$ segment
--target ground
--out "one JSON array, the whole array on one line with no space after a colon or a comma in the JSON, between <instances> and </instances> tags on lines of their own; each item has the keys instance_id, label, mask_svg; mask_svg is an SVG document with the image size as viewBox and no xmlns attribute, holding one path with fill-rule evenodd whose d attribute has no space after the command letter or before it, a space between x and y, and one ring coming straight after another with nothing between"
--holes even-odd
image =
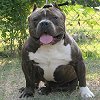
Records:
<instances>
[{"instance_id":1,"label":"ground","mask_svg":"<svg viewBox=\"0 0 100 100\"><path fill-rule=\"evenodd\" d=\"M25 86L25 80L24 75L21 69L21 61L19 57L15 58L0 58L0 66L1 64L0 69L0 100L83 100L80 96L79 91L77 90L70 94L69 94L65 92L60 92L50 93L50 94L46 96L47 95L42 95L42 96L37 93L37 92L36 90L35 96L34 98L30 98L26 99L27 98L21 99L18 97L20 96L19 89L24 86ZM95 98L91 99L88 100L100 100L100 60L98 59L99 60L91 59L86 59L85 61L87 68L87 84L91 90L95 95Z\"/></svg>"}]
</instances>

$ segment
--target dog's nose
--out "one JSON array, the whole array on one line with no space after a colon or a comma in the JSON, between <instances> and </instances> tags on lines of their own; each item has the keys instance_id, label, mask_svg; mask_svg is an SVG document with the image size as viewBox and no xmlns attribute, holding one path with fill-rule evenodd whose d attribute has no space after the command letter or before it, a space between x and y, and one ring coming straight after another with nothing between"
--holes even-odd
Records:
<instances>
[{"instance_id":1,"label":"dog's nose","mask_svg":"<svg viewBox=\"0 0 100 100\"><path fill-rule=\"evenodd\" d=\"M44 21L42 23L41 21L41 25L44 27L47 27L49 23L45 21Z\"/></svg>"}]
</instances>

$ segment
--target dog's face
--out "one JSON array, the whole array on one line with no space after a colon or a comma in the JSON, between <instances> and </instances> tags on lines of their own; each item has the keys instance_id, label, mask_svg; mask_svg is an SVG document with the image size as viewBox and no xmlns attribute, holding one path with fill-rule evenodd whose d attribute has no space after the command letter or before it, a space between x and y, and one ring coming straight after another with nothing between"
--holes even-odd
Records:
<instances>
[{"instance_id":1,"label":"dog's face","mask_svg":"<svg viewBox=\"0 0 100 100\"><path fill-rule=\"evenodd\" d=\"M30 36L37 40L38 42L39 40L41 44L54 44L61 40L64 36L65 32L65 15L57 8L53 6L52 7L46 8L36 8L31 14L28 19L29 21L29 28Z\"/></svg>"}]
</instances>

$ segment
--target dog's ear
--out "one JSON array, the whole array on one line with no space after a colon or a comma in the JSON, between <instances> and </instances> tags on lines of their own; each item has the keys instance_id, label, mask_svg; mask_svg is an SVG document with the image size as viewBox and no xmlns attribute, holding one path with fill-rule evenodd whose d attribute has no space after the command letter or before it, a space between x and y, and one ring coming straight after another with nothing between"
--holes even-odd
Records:
<instances>
[{"instance_id":1,"label":"dog's ear","mask_svg":"<svg viewBox=\"0 0 100 100\"><path fill-rule=\"evenodd\" d=\"M37 8L36 2L33 6L33 10L34 12Z\"/></svg>"}]
</instances>

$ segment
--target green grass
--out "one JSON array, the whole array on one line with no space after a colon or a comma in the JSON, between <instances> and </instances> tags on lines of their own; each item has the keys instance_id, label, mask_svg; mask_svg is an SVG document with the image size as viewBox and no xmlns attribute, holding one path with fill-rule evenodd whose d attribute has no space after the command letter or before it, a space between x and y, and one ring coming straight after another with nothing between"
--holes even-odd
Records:
<instances>
[{"instance_id":1,"label":"green grass","mask_svg":"<svg viewBox=\"0 0 100 100\"><path fill-rule=\"evenodd\" d=\"M25 99L20 99L18 98L20 94L17 90L23 86L25 86L25 81L23 73L21 69L21 63L20 59L16 58L1 58L0 61L0 66L1 64L0 69L0 100L82 100L82 98L81 98L78 90L74 91L73 93L69 94L66 92L60 92L50 93L48 96L44 95L42 96L37 93L37 91L36 91L34 99L33 98ZM99 100L100 96L100 63L99 59L94 60L92 59L87 59L86 58L85 63L87 67L87 83L89 87L94 93L96 96L95 98L91 99L88 100Z\"/></svg>"},{"instance_id":2,"label":"green grass","mask_svg":"<svg viewBox=\"0 0 100 100\"><path fill-rule=\"evenodd\" d=\"M83 56L86 60L88 58L95 59L99 59L100 57L100 43L96 40L97 41L93 40L95 41L91 40L93 41L89 40L91 41L87 41L83 43L79 43L80 48L82 52Z\"/></svg>"}]
</instances>

